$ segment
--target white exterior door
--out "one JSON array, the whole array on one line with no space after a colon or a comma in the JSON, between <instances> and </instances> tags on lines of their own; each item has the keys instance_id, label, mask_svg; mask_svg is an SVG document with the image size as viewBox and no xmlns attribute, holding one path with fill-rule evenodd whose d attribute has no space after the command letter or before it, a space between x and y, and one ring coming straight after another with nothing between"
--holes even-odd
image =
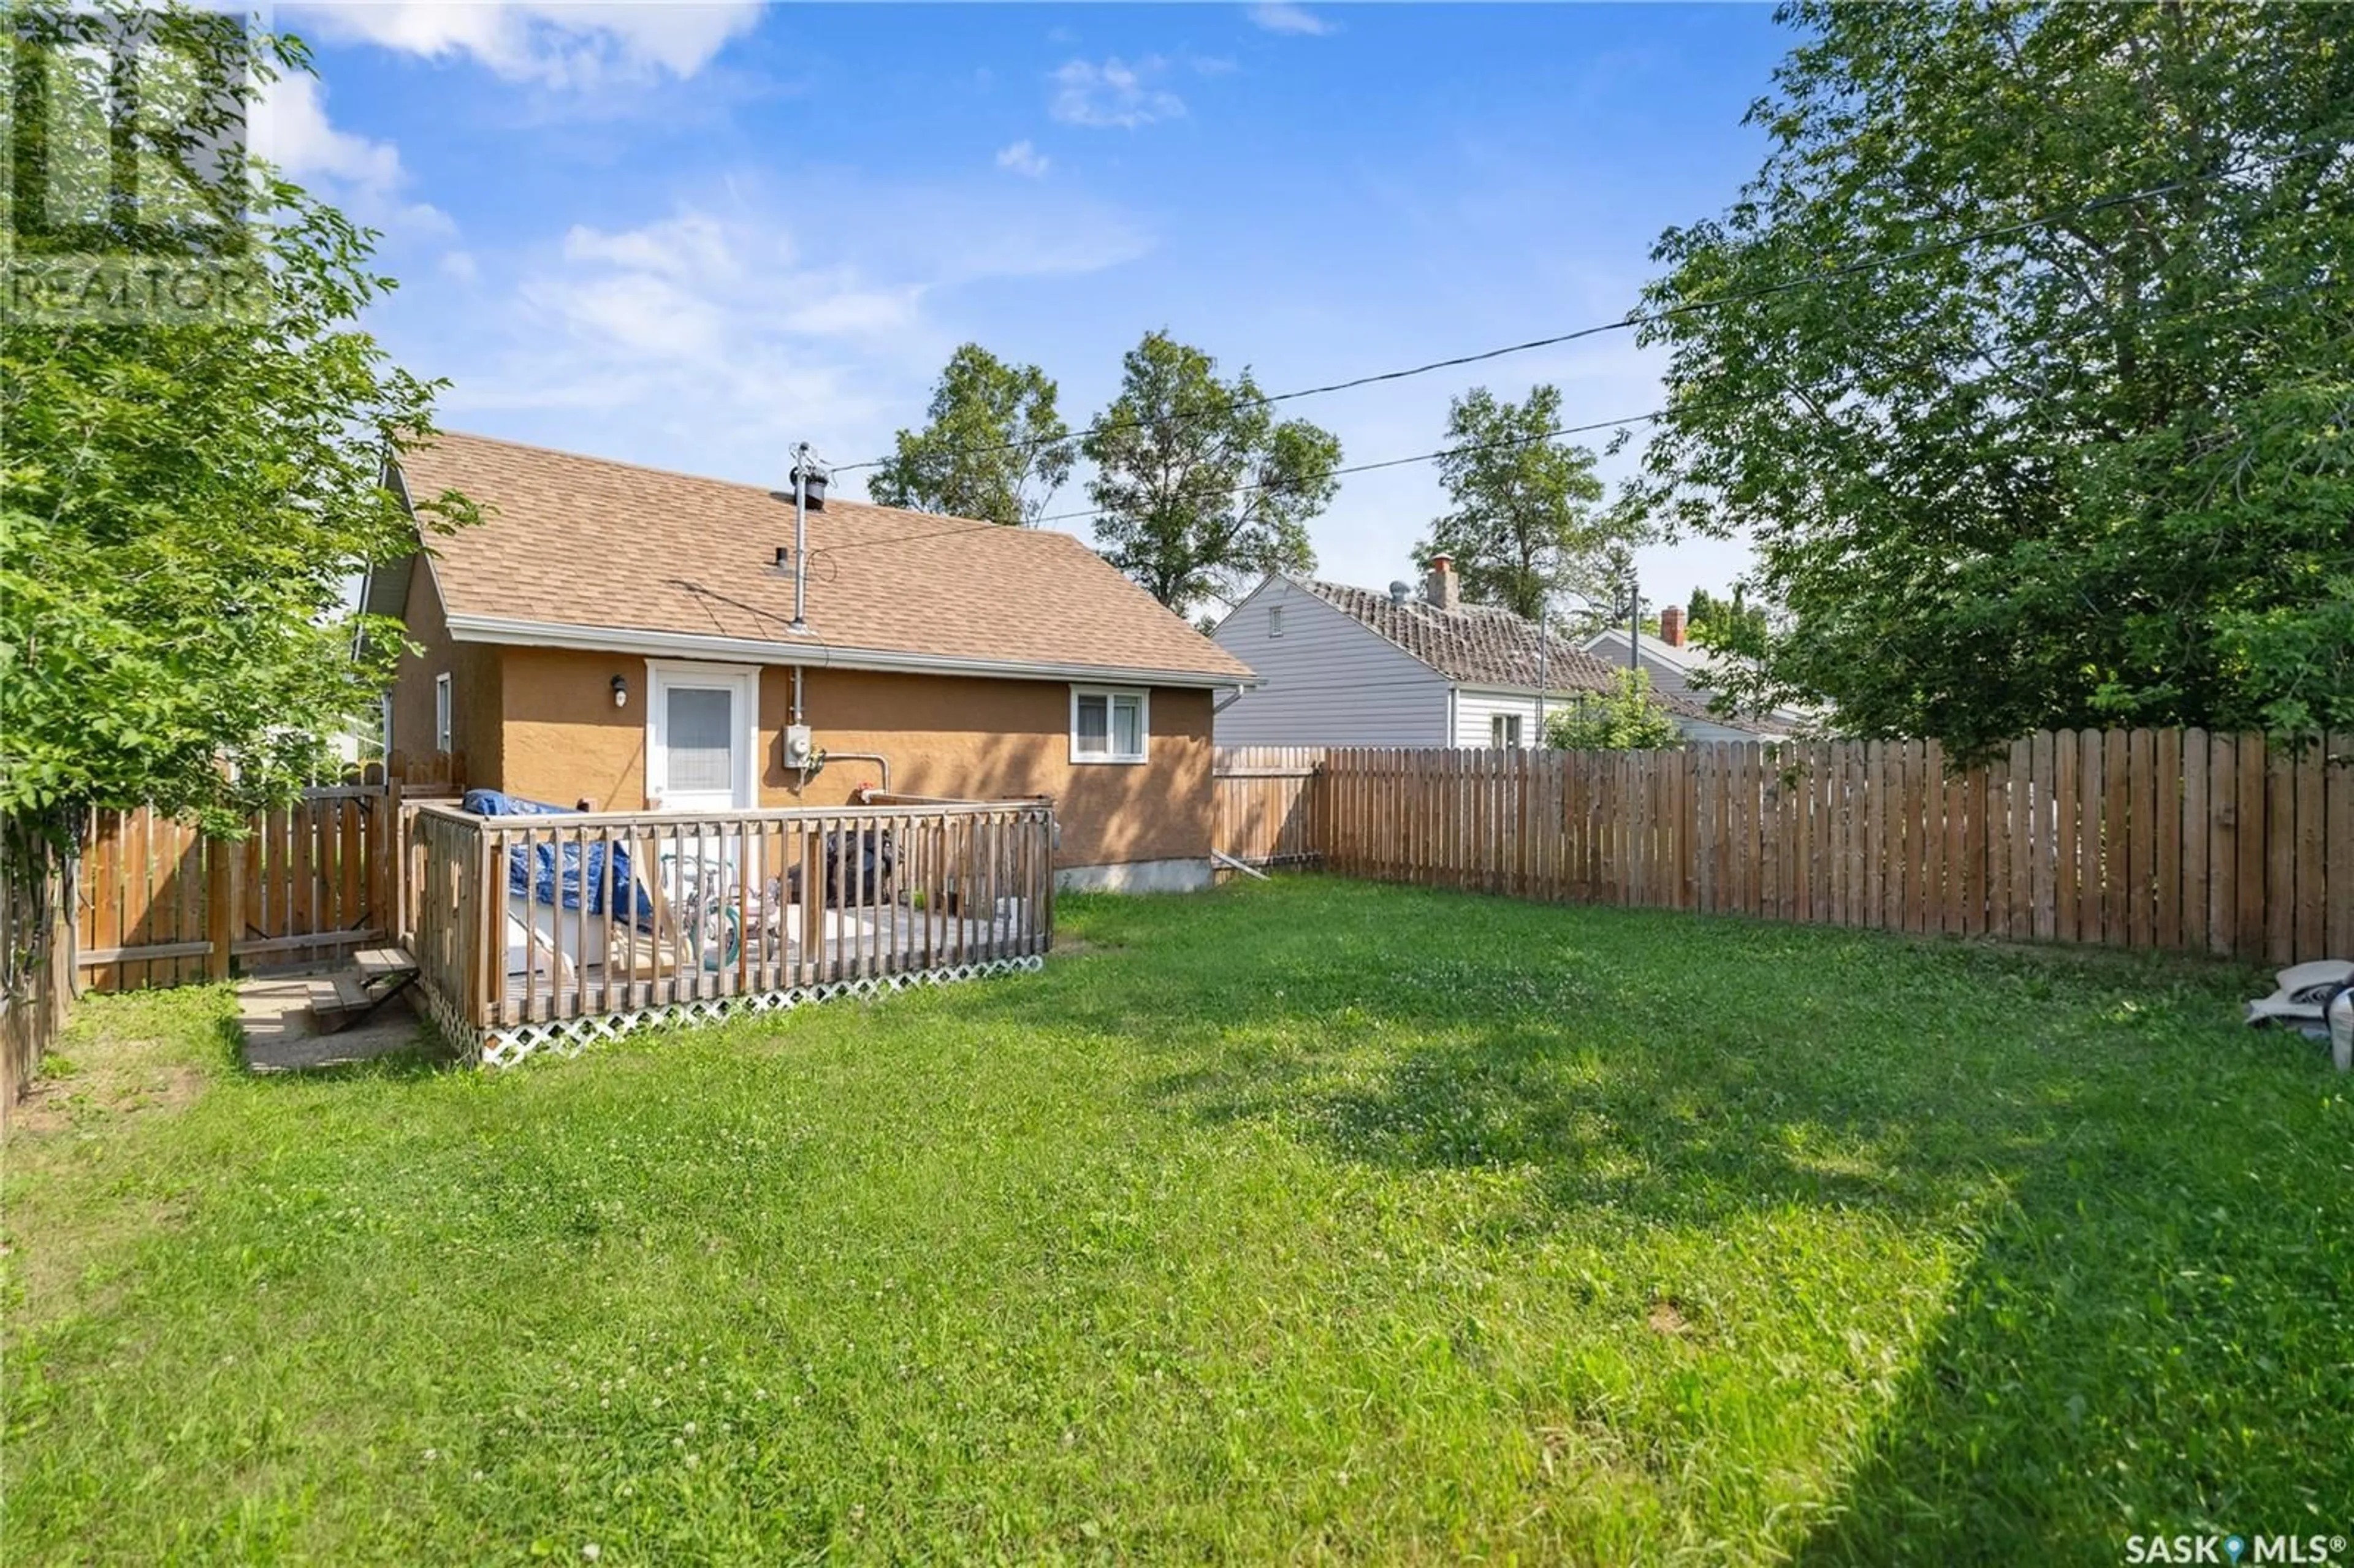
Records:
<instances>
[{"instance_id":1,"label":"white exterior door","mask_svg":"<svg viewBox=\"0 0 2354 1568\"><path fill-rule=\"evenodd\" d=\"M757 805L758 670L751 667L662 662L650 664L646 791L656 810L716 812Z\"/></svg>"}]
</instances>

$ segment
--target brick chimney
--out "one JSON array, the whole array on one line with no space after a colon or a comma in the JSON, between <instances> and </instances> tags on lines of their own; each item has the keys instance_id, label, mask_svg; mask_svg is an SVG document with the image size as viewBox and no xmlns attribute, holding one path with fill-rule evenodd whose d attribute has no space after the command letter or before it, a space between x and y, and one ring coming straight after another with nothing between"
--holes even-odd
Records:
<instances>
[{"instance_id":1,"label":"brick chimney","mask_svg":"<svg viewBox=\"0 0 2354 1568\"><path fill-rule=\"evenodd\" d=\"M1667 646L1677 648L1685 647L1686 640L1685 614L1681 606L1670 605L1661 611L1659 639Z\"/></svg>"},{"instance_id":2,"label":"brick chimney","mask_svg":"<svg viewBox=\"0 0 2354 1568\"><path fill-rule=\"evenodd\" d=\"M1452 610L1458 607L1459 599L1459 579L1454 570L1451 556L1440 553L1430 557L1429 567L1424 581L1425 600L1434 608L1444 610Z\"/></svg>"}]
</instances>

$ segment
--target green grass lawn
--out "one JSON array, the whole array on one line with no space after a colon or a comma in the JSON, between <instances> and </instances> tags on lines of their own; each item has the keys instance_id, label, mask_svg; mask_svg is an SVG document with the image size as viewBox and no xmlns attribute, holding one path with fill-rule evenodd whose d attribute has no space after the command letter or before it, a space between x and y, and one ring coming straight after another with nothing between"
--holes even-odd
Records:
<instances>
[{"instance_id":1,"label":"green grass lawn","mask_svg":"<svg viewBox=\"0 0 2354 1568\"><path fill-rule=\"evenodd\" d=\"M5 1561L740 1562L797 1558L1919 1563L2121 1561L2130 1533L2354 1533L2354 1103L2317 1049L2236 1024L2243 971L1292 879L1188 900L1070 900L1047 973L656 1036L501 1075L405 1064L337 1075L255 1080L233 1068L222 991L88 1000L60 1052L67 1068L6 1150Z\"/></svg>"}]
</instances>

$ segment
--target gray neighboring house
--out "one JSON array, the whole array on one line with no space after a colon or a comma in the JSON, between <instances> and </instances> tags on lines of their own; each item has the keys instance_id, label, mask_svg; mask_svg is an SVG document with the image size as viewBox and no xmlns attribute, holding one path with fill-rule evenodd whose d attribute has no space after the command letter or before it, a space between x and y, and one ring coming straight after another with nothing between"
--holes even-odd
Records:
<instances>
[{"instance_id":1,"label":"gray neighboring house","mask_svg":"<svg viewBox=\"0 0 2354 1568\"><path fill-rule=\"evenodd\" d=\"M1446 557L1437 557L1418 589L1401 583L1386 593L1279 574L1270 575L1240 601L1212 632L1213 641L1255 668L1262 683L1227 703L1214 716L1214 738L1219 745L1522 747L1539 744L1539 715L1611 687L1617 673L1557 631L1543 638L1535 625L1506 609L1459 602L1459 579ZM1698 696L1659 693L1688 739L1760 739L1760 731L1714 718Z\"/></svg>"},{"instance_id":2,"label":"gray neighboring house","mask_svg":"<svg viewBox=\"0 0 2354 1568\"><path fill-rule=\"evenodd\" d=\"M1690 699L1705 708L1712 697L1705 682L1706 672L1722 659L1730 658L1689 641L1683 608L1670 605L1661 611L1659 635L1641 637L1636 648L1636 657L1649 674L1655 693ZM1820 727L1821 715L1786 706L1763 715L1744 715L1738 721L1751 728L1742 738L1781 739L1812 733ZM1616 669L1628 665L1628 633L1625 627L1611 627L1582 640L1580 648Z\"/></svg>"}]
</instances>

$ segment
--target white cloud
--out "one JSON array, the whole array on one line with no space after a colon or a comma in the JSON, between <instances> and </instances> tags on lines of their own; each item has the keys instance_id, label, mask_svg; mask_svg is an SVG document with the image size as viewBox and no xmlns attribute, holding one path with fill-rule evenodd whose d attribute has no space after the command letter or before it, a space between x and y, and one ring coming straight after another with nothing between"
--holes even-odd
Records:
<instances>
[{"instance_id":1,"label":"white cloud","mask_svg":"<svg viewBox=\"0 0 2354 1568\"><path fill-rule=\"evenodd\" d=\"M797 248L790 235L769 220L748 214L726 217L691 208L637 228L611 233L576 224L562 238L558 266L536 273L525 286L525 302L576 339L606 344L652 360L689 361L724 355L733 346L763 337L873 339L915 327L922 284L879 284L851 264L812 270L793 265Z\"/></svg>"},{"instance_id":2,"label":"white cloud","mask_svg":"<svg viewBox=\"0 0 2354 1568\"><path fill-rule=\"evenodd\" d=\"M662 74L683 79L702 71L729 41L757 26L762 7L753 0L645 0L619 4L573 4L561 0L372 0L368 3L308 1L284 7L333 43L366 43L429 58L469 58L504 79L557 89L588 89L612 82L642 80Z\"/></svg>"},{"instance_id":3,"label":"white cloud","mask_svg":"<svg viewBox=\"0 0 2354 1568\"><path fill-rule=\"evenodd\" d=\"M287 74L269 85L254 127L257 149L294 180L323 177L387 192L399 185L405 177L395 145L336 129L327 120L319 79L306 73Z\"/></svg>"},{"instance_id":4,"label":"white cloud","mask_svg":"<svg viewBox=\"0 0 2354 1568\"><path fill-rule=\"evenodd\" d=\"M1033 179L1042 177L1047 172L1050 161L1045 155L1039 154L1030 141L1023 139L999 151L994 159L997 166Z\"/></svg>"},{"instance_id":5,"label":"white cloud","mask_svg":"<svg viewBox=\"0 0 2354 1568\"><path fill-rule=\"evenodd\" d=\"M894 357L894 336L910 331L915 303L909 292L879 286L847 267L813 270L794 265L795 243L782 226L761 213L687 207L638 228L607 230L577 224L525 262L518 290L471 335L446 408L456 418L490 411L508 429L545 419L544 437L561 444L758 479L766 453L781 460L791 440L817 435L847 421L878 424L881 387L861 361Z\"/></svg>"},{"instance_id":6,"label":"white cloud","mask_svg":"<svg viewBox=\"0 0 2354 1568\"><path fill-rule=\"evenodd\" d=\"M829 337L872 336L910 330L917 326L923 289L913 285L892 289L860 287L845 281L832 290L818 290L809 301L792 309L783 317L781 325L791 333Z\"/></svg>"},{"instance_id":7,"label":"white cloud","mask_svg":"<svg viewBox=\"0 0 2354 1568\"><path fill-rule=\"evenodd\" d=\"M1267 32L1293 36L1325 36L1337 31L1337 25L1288 0L1267 0L1249 7L1248 16L1254 25Z\"/></svg>"},{"instance_id":8,"label":"white cloud","mask_svg":"<svg viewBox=\"0 0 2354 1568\"><path fill-rule=\"evenodd\" d=\"M453 249L443 254L438 263L439 269L443 275L461 284L471 285L479 279L479 268L476 260L470 252L462 249Z\"/></svg>"},{"instance_id":9,"label":"white cloud","mask_svg":"<svg viewBox=\"0 0 2354 1568\"><path fill-rule=\"evenodd\" d=\"M525 286L524 301L549 314L570 336L600 347L616 348L638 357L658 361L698 361L715 353L724 343L719 303L666 279L636 270L592 275L534 279Z\"/></svg>"},{"instance_id":10,"label":"white cloud","mask_svg":"<svg viewBox=\"0 0 2354 1568\"><path fill-rule=\"evenodd\" d=\"M249 147L289 178L340 207L360 222L408 235L447 235L456 228L447 215L428 204L404 202L402 195L410 179L393 143L335 128L327 115L321 81L305 72L292 72L269 84L249 129Z\"/></svg>"},{"instance_id":11,"label":"white cloud","mask_svg":"<svg viewBox=\"0 0 2354 1568\"><path fill-rule=\"evenodd\" d=\"M1175 93L1153 83L1165 70L1168 61L1150 56L1131 66L1113 57L1099 64L1077 58L1067 62L1052 75L1057 89L1050 103L1050 111L1057 121L1083 126L1132 128L1184 115L1185 104Z\"/></svg>"},{"instance_id":12,"label":"white cloud","mask_svg":"<svg viewBox=\"0 0 2354 1568\"><path fill-rule=\"evenodd\" d=\"M1150 249L1150 237L1123 217L1055 185L977 177L960 185L896 186L822 171L802 171L786 193L755 175L716 180L667 215L636 226L558 226L530 251L481 260L482 284L462 288L439 278L430 302L403 302L433 342L430 352L405 351L455 380L443 403L445 422L462 429L476 421L523 439L758 482L779 478L790 441L809 438L842 461L887 449L891 429L917 418L940 362L971 325L936 318L935 305L976 281L1069 275L1121 264ZM517 277L513 288L492 290L489 279Z\"/></svg>"},{"instance_id":13,"label":"white cloud","mask_svg":"<svg viewBox=\"0 0 2354 1568\"><path fill-rule=\"evenodd\" d=\"M610 234L577 224L565 236L562 253L568 261L596 263L659 274L671 278L731 278L738 273L740 236L732 238L715 217L688 210L673 217L630 231ZM769 238L763 260L779 262L790 260L790 242L780 235Z\"/></svg>"}]
</instances>

